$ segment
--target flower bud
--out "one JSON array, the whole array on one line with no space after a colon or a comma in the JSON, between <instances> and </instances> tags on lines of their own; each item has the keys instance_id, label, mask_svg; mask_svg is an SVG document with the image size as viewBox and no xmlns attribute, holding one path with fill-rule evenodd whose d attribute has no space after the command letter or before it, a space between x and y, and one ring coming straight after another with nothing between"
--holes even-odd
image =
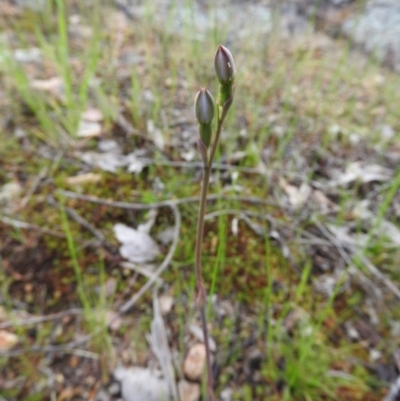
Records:
<instances>
[{"instance_id":1,"label":"flower bud","mask_svg":"<svg viewBox=\"0 0 400 401\"><path fill-rule=\"evenodd\" d=\"M205 88L201 88L198 92L195 97L195 112L198 122L202 125L211 123L214 117L214 101L212 96L210 92Z\"/></svg>"},{"instance_id":2,"label":"flower bud","mask_svg":"<svg viewBox=\"0 0 400 401\"><path fill-rule=\"evenodd\" d=\"M214 64L217 77L221 85L225 85L233 83L235 72L235 67L233 58L231 53L225 46L219 45L214 58Z\"/></svg>"}]
</instances>

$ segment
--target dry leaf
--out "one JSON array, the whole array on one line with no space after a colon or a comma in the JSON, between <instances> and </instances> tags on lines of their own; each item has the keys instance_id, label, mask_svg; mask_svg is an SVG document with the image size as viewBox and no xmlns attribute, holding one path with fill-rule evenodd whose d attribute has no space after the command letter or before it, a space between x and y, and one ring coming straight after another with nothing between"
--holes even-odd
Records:
<instances>
[{"instance_id":1,"label":"dry leaf","mask_svg":"<svg viewBox=\"0 0 400 401\"><path fill-rule=\"evenodd\" d=\"M120 223L114 225L113 229L117 239L122 245L120 248L120 254L126 259L134 263L145 263L154 260L160 253L158 246L151 236L145 232L139 231Z\"/></svg>"},{"instance_id":2,"label":"dry leaf","mask_svg":"<svg viewBox=\"0 0 400 401\"><path fill-rule=\"evenodd\" d=\"M32 88L41 91L45 92L50 93L56 97L62 99L63 95L63 82L61 78L57 77L55 77L45 80L32 80L30 84Z\"/></svg>"},{"instance_id":3,"label":"dry leaf","mask_svg":"<svg viewBox=\"0 0 400 401\"><path fill-rule=\"evenodd\" d=\"M22 188L20 184L17 182L11 182L4 185L0 188L0 204L4 203L5 204L11 202L17 198L20 194L22 192Z\"/></svg>"},{"instance_id":4,"label":"dry leaf","mask_svg":"<svg viewBox=\"0 0 400 401\"><path fill-rule=\"evenodd\" d=\"M68 185L75 186L83 185L89 183L95 183L100 181L101 179L101 175L92 173L88 173L86 174L82 174L75 176L69 177L65 180Z\"/></svg>"},{"instance_id":5,"label":"dry leaf","mask_svg":"<svg viewBox=\"0 0 400 401\"><path fill-rule=\"evenodd\" d=\"M147 123L147 131L154 143L160 150L164 150L165 141L163 136L161 130L155 127L153 120L148 120Z\"/></svg>"},{"instance_id":6,"label":"dry leaf","mask_svg":"<svg viewBox=\"0 0 400 401\"><path fill-rule=\"evenodd\" d=\"M351 183L356 182L367 183L376 181L379 182L383 182L391 179L392 175L392 171L382 166L375 164L365 164L364 162L360 162L356 161L349 164L344 172L336 172L335 177L333 181L331 181L330 186L345 186Z\"/></svg>"},{"instance_id":7,"label":"dry leaf","mask_svg":"<svg viewBox=\"0 0 400 401\"><path fill-rule=\"evenodd\" d=\"M103 121L104 118L102 113L99 109L93 108L88 108L82 115L82 120L84 120L88 122L95 122L99 123L99 122Z\"/></svg>"},{"instance_id":8,"label":"dry leaf","mask_svg":"<svg viewBox=\"0 0 400 401\"><path fill-rule=\"evenodd\" d=\"M83 120L82 120L79 125L77 133L78 138L83 138L96 137L101 135L102 131L102 127L98 122L94 122Z\"/></svg>"},{"instance_id":9,"label":"dry leaf","mask_svg":"<svg viewBox=\"0 0 400 401\"><path fill-rule=\"evenodd\" d=\"M295 209L302 207L306 202L310 195L312 191L311 187L308 184L304 183L299 187L294 186L289 184L282 178L280 180L280 184L284 191L288 197L289 202Z\"/></svg>"},{"instance_id":10,"label":"dry leaf","mask_svg":"<svg viewBox=\"0 0 400 401\"><path fill-rule=\"evenodd\" d=\"M175 401L178 401L178 393L176 385L174 371L170 349L169 348L167 335L163 319L160 311L160 307L156 291L153 292L153 312L154 316L151 325L151 333L149 337L149 341L153 352L156 356L165 378L167 382L172 396Z\"/></svg>"},{"instance_id":11,"label":"dry leaf","mask_svg":"<svg viewBox=\"0 0 400 401\"><path fill-rule=\"evenodd\" d=\"M126 163L123 156L117 154L109 153L86 152L82 153L77 153L77 156L83 161L89 165L100 168L101 170L116 173L119 168L124 167Z\"/></svg>"},{"instance_id":12,"label":"dry leaf","mask_svg":"<svg viewBox=\"0 0 400 401\"><path fill-rule=\"evenodd\" d=\"M121 393L124 401L164 401L169 400L169 393L168 384L165 379L161 378L155 372L145 368L137 367L126 368L121 366L114 371L114 376L121 384Z\"/></svg>"}]
</instances>

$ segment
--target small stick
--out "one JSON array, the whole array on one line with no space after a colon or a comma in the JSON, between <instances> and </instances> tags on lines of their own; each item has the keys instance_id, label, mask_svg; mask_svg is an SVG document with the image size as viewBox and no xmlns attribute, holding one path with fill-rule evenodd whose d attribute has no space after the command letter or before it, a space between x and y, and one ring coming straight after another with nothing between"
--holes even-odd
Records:
<instances>
[{"instance_id":1,"label":"small stick","mask_svg":"<svg viewBox=\"0 0 400 401\"><path fill-rule=\"evenodd\" d=\"M76 199L117 208L133 210L147 210L164 207L171 207L171 205L176 205L176 206L189 203L199 202L200 198L197 196L177 199L173 199L162 201L145 204L141 203L134 203L117 201L113 201L92 196L80 194L75 192L58 189L57 193L61 194L69 198ZM243 202L253 204L261 204L271 206L279 206L277 202L270 201L262 198L246 196L232 196L220 194L207 195L207 202L215 201L219 199Z\"/></svg>"},{"instance_id":2,"label":"small stick","mask_svg":"<svg viewBox=\"0 0 400 401\"><path fill-rule=\"evenodd\" d=\"M37 324L43 323L45 322L62 318L66 316L75 315L80 315L84 312L82 309L74 308L47 315L42 316L38 316L26 317L22 319L0 323L0 329L4 329L17 326L19 327Z\"/></svg>"},{"instance_id":3,"label":"small stick","mask_svg":"<svg viewBox=\"0 0 400 401\"><path fill-rule=\"evenodd\" d=\"M207 322L206 317L206 292L202 276L202 247L204 232L205 211L207 202L207 196L211 172L224 120L233 101L235 88L234 83L235 68L233 58L229 50L221 45L218 48L214 58L215 71L220 84L220 89L217 104L217 126L215 136L212 142L212 121L214 117L215 107L214 101L210 92L205 88L201 88L196 95L194 104L196 117L199 124L198 146L203 163L203 177L199 207L195 251L195 269L197 292L196 302L200 313L205 347L207 372L207 401L213 401L214 397L211 355Z\"/></svg>"},{"instance_id":4,"label":"small stick","mask_svg":"<svg viewBox=\"0 0 400 401\"><path fill-rule=\"evenodd\" d=\"M61 232L43 227L33 224L11 218L3 215L4 216L0 216L0 221L1 221L5 224L9 225L16 228L25 229L30 229L35 230L41 233L46 234L52 235L61 238L65 238L65 234Z\"/></svg>"}]
</instances>

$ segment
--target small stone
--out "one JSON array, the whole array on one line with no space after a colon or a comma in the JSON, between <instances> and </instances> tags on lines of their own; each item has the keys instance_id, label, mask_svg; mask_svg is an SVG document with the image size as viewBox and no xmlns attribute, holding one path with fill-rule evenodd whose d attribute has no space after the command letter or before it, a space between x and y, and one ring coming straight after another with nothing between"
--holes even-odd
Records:
<instances>
[{"instance_id":1,"label":"small stone","mask_svg":"<svg viewBox=\"0 0 400 401\"><path fill-rule=\"evenodd\" d=\"M174 300L172 296L168 294L164 294L166 295L161 295L159 298L160 311L162 315L166 315L171 312L172 308L174 304Z\"/></svg>"},{"instance_id":2,"label":"small stone","mask_svg":"<svg viewBox=\"0 0 400 401\"><path fill-rule=\"evenodd\" d=\"M40 62L41 60L41 51L39 48L33 47L34 48L26 49L16 49L14 52L14 57L16 61L23 63L36 62Z\"/></svg>"},{"instance_id":3,"label":"small stone","mask_svg":"<svg viewBox=\"0 0 400 401\"><path fill-rule=\"evenodd\" d=\"M17 182L10 182L0 187L0 204L5 204L13 202L20 194L22 192L22 188L20 184Z\"/></svg>"},{"instance_id":4,"label":"small stone","mask_svg":"<svg viewBox=\"0 0 400 401\"><path fill-rule=\"evenodd\" d=\"M111 331L117 331L121 327L122 323L123 322L121 317L115 312L111 310L110 310L106 312L106 321L107 325Z\"/></svg>"},{"instance_id":5,"label":"small stone","mask_svg":"<svg viewBox=\"0 0 400 401\"><path fill-rule=\"evenodd\" d=\"M200 385L197 383L191 383L185 380L181 380L178 384L179 395L181 401L198 401L198 400L200 396Z\"/></svg>"},{"instance_id":6,"label":"small stone","mask_svg":"<svg viewBox=\"0 0 400 401\"><path fill-rule=\"evenodd\" d=\"M88 122L101 122L103 119L104 118L102 113L99 109L93 108L88 108L82 115L82 120L84 120Z\"/></svg>"},{"instance_id":7,"label":"small stone","mask_svg":"<svg viewBox=\"0 0 400 401\"><path fill-rule=\"evenodd\" d=\"M63 82L61 78L57 77L52 77L52 78L44 80L34 80L30 83L32 88L37 90L39 91L48 92L54 94L55 96L59 96L62 93L63 89Z\"/></svg>"},{"instance_id":8,"label":"small stone","mask_svg":"<svg viewBox=\"0 0 400 401\"><path fill-rule=\"evenodd\" d=\"M15 334L8 332L4 330L0 330L0 351L5 351L10 349L15 345L18 343L18 338Z\"/></svg>"},{"instance_id":9,"label":"small stone","mask_svg":"<svg viewBox=\"0 0 400 401\"><path fill-rule=\"evenodd\" d=\"M97 122L91 122L84 120L82 120L79 125L78 129L77 136L81 138L94 137L98 136L101 134L102 130L102 126Z\"/></svg>"},{"instance_id":10,"label":"small stone","mask_svg":"<svg viewBox=\"0 0 400 401\"><path fill-rule=\"evenodd\" d=\"M206 352L204 344L195 344L189 351L184 362L184 366L183 368L184 374L188 379L193 381L197 381L201 379L205 364L206 356Z\"/></svg>"},{"instance_id":11,"label":"small stone","mask_svg":"<svg viewBox=\"0 0 400 401\"><path fill-rule=\"evenodd\" d=\"M226 388L222 390L220 394L221 401L231 401L233 398L233 390L230 388Z\"/></svg>"}]
</instances>

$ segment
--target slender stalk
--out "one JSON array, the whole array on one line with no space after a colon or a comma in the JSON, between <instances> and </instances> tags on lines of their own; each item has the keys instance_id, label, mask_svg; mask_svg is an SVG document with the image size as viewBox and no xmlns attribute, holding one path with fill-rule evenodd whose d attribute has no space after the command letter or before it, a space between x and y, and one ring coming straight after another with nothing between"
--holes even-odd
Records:
<instances>
[{"instance_id":1,"label":"slender stalk","mask_svg":"<svg viewBox=\"0 0 400 401\"><path fill-rule=\"evenodd\" d=\"M200 88L195 97L194 105L196 117L199 124L199 133L198 142L199 148L203 162L203 180L200 201L196 239L195 258L195 267L197 291L197 297L196 302L200 312L206 354L207 374L207 401L214 401L212 368L205 306L206 302L206 293L202 276L202 264L201 260L202 252L202 246L204 234L204 220L210 175L212 170L212 166L220 136L223 122L233 100L234 92L234 80L235 70L233 58L229 50L220 44L214 58L214 64L215 70L220 86L217 108L218 122L215 137L210 150L210 156L208 153L212 136L212 121L214 117L215 109L214 101L210 92L205 88Z\"/></svg>"},{"instance_id":2,"label":"slender stalk","mask_svg":"<svg viewBox=\"0 0 400 401\"><path fill-rule=\"evenodd\" d=\"M209 344L209 336L205 310L206 296L202 275L202 264L201 260L202 252L202 246L204 234L204 220L207 198L211 169L222 127L222 119L219 119L216 133L210 156L208 160L204 162L203 174L203 178L199 209L197 230L195 254L195 266L197 290L197 305L200 311L202 327L206 352L207 376L207 395L208 401L214 401L212 368L211 359L211 352Z\"/></svg>"}]
</instances>

